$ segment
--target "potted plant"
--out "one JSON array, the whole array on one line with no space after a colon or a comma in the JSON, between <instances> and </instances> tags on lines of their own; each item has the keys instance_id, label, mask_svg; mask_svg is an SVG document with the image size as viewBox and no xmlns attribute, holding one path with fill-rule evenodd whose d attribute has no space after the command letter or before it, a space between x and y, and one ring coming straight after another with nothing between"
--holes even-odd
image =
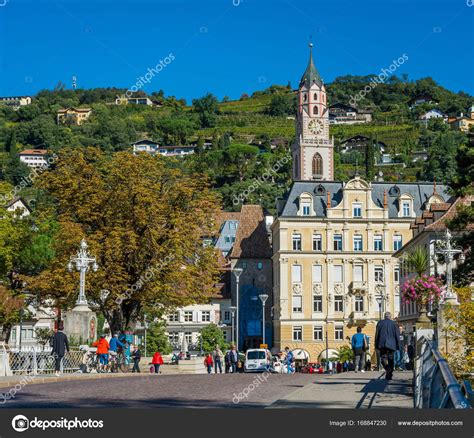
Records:
<instances>
[{"instance_id":1,"label":"potted plant","mask_svg":"<svg viewBox=\"0 0 474 438\"><path fill-rule=\"evenodd\" d=\"M402 304L415 302L420 316L419 316L418 321L424 323L429 323L430 321L427 315L428 308L439 303L444 295L444 285L440 277L423 274L422 275L405 281L402 286L401 290L402 300Z\"/></svg>"}]
</instances>

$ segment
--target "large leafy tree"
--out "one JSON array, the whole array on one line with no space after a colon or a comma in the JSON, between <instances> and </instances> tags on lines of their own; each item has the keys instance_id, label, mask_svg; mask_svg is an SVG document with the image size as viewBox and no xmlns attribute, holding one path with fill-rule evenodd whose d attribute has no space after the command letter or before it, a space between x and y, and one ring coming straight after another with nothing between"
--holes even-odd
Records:
<instances>
[{"instance_id":1,"label":"large leafy tree","mask_svg":"<svg viewBox=\"0 0 474 438\"><path fill-rule=\"evenodd\" d=\"M194 108L194 111L198 114L201 127L206 128L215 126L217 120L216 116L218 112L218 100L215 96L210 93L208 93L201 98L197 99L193 99L192 103Z\"/></svg>"},{"instance_id":2,"label":"large leafy tree","mask_svg":"<svg viewBox=\"0 0 474 438\"><path fill-rule=\"evenodd\" d=\"M50 298L63 308L71 307L77 296L77 273L68 273L66 267L70 256L75 253L82 238L86 237L91 253L96 256L100 268L97 273L89 272L87 279L87 296L99 305L114 333L125 329L138 319L144 306L162 310L208 300L218 274L217 260L213 248L203 248L202 237L214 233L214 218L218 208L218 197L209 189L207 179L201 175L184 174L164 158L140 154L136 156L125 152L116 153L112 158L104 157L98 149L90 148L85 151L77 150L64 150L55 169L43 176L38 183L40 187L50 193L54 201L59 225L55 247L56 256L50 266L39 275L28 278L29 287L41 295L43 299Z\"/></svg>"}]
</instances>

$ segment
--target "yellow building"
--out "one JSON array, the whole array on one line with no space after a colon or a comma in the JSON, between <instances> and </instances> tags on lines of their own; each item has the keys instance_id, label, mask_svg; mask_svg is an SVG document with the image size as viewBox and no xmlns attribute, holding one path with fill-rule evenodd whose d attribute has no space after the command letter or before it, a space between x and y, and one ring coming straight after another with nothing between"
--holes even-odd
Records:
<instances>
[{"instance_id":1,"label":"yellow building","mask_svg":"<svg viewBox=\"0 0 474 438\"><path fill-rule=\"evenodd\" d=\"M59 124L76 125L80 125L89 118L92 112L92 108L68 108L64 109L57 110L57 123Z\"/></svg>"},{"instance_id":2,"label":"yellow building","mask_svg":"<svg viewBox=\"0 0 474 438\"><path fill-rule=\"evenodd\" d=\"M328 348L330 357L342 346L347 344L359 325L370 338L372 354L376 321L380 319L382 312L391 311L394 316L398 315L400 307L398 265L391 255L412 237L411 225L417 216L421 215L434 190L433 183L406 183L368 182L357 176L346 183L330 181L327 176L332 174L332 144L327 127L326 99L307 85L315 84L319 90L325 89L311 59L300 84L299 102L308 101L307 92L311 89L310 105L299 107L296 122L296 141L293 147L295 181L286 197L278 206L278 215L272 227L274 292L274 348L304 349L314 363L326 355L320 355ZM445 188L437 186L437 194L447 199ZM318 101L317 110L312 103L311 99Z\"/></svg>"}]
</instances>

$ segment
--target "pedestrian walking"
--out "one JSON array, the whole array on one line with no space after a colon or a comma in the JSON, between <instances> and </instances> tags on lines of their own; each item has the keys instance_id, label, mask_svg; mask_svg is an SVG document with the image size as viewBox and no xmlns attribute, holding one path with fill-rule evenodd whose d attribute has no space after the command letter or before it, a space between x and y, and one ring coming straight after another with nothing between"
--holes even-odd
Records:
<instances>
[{"instance_id":1,"label":"pedestrian walking","mask_svg":"<svg viewBox=\"0 0 474 438\"><path fill-rule=\"evenodd\" d=\"M224 357L225 367L225 373L229 373L231 368L230 351L231 350L227 351Z\"/></svg>"},{"instance_id":2,"label":"pedestrian walking","mask_svg":"<svg viewBox=\"0 0 474 438\"><path fill-rule=\"evenodd\" d=\"M293 371L294 354L290 351L289 347L285 347L285 351L284 349L286 355L284 361L284 362L286 366L287 374L291 374Z\"/></svg>"},{"instance_id":3,"label":"pedestrian walking","mask_svg":"<svg viewBox=\"0 0 474 438\"><path fill-rule=\"evenodd\" d=\"M154 367L154 373L157 374L159 373L160 366L163 365L164 362L162 357L159 351L155 352L151 362Z\"/></svg>"},{"instance_id":4,"label":"pedestrian walking","mask_svg":"<svg viewBox=\"0 0 474 438\"><path fill-rule=\"evenodd\" d=\"M384 319L378 322L376 327L375 344L376 348L380 351L380 361L385 370L385 376L386 380L390 380L393 378L394 364L394 352L399 349L400 336L399 327L391 318L391 312L385 312Z\"/></svg>"},{"instance_id":5,"label":"pedestrian walking","mask_svg":"<svg viewBox=\"0 0 474 438\"><path fill-rule=\"evenodd\" d=\"M208 353L204 360L204 364L207 369L208 374L210 374L212 373L212 369L214 364L212 356L210 353Z\"/></svg>"},{"instance_id":6,"label":"pedestrian walking","mask_svg":"<svg viewBox=\"0 0 474 438\"><path fill-rule=\"evenodd\" d=\"M237 364L239 359L238 358L238 353L235 345L232 345L229 353L230 365L233 374L237 372Z\"/></svg>"},{"instance_id":7,"label":"pedestrian walking","mask_svg":"<svg viewBox=\"0 0 474 438\"><path fill-rule=\"evenodd\" d=\"M139 363L141 359L141 352L139 348L135 344L132 354L133 365L132 372L133 373L135 372L140 373Z\"/></svg>"},{"instance_id":8,"label":"pedestrian walking","mask_svg":"<svg viewBox=\"0 0 474 438\"><path fill-rule=\"evenodd\" d=\"M333 363L334 362L330 361L329 360L328 365L329 374L333 374Z\"/></svg>"},{"instance_id":9,"label":"pedestrian walking","mask_svg":"<svg viewBox=\"0 0 474 438\"><path fill-rule=\"evenodd\" d=\"M395 361L395 369L399 369L402 370L405 366L403 359L405 349L404 348L405 343L404 338L403 330L405 329L400 324L399 329L400 333L399 340L399 347L397 351L396 349L394 361Z\"/></svg>"},{"instance_id":10,"label":"pedestrian walking","mask_svg":"<svg viewBox=\"0 0 474 438\"><path fill-rule=\"evenodd\" d=\"M63 331L63 327L62 323L58 323L58 328L52 338L51 342L52 350L52 354L55 360L55 375L58 376L60 375L61 363L64 356L66 352L69 352L69 344L67 336Z\"/></svg>"},{"instance_id":11,"label":"pedestrian walking","mask_svg":"<svg viewBox=\"0 0 474 438\"><path fill-rule=\"evenodd\" d=\"M354 362L355 368L354 370L356 374L360 370L363 374L365 371L365 360L366 352L368 348L368 341L366 335L362 333L362 328L357 326L357 333L352 336L351 343L352 349L354 353Z\"/></svg>"},{"instance_id":12,"label":"pedestrian walking","mask_svg":"<svg viewBox=\"0 0 474 438\"><path fill-rule=\"evenodd\" d=\"M219 373L222 373L222 360L223 354L221 350L219 345L216 345L216 347L213 353L214 367L216 375L217 373L218 368L219 369Z\"/></svg>"}]
</instances>

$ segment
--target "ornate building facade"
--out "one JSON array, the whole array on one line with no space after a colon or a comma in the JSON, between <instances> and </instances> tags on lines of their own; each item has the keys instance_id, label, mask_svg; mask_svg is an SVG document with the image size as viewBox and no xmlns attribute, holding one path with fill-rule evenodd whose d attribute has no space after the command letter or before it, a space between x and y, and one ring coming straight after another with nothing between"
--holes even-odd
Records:
<instances>
[{"instance_id":1,"label":"ornate building facade","mask_svg":"<svg viewBox=\"0 0 474 438\"><path fill-rule=\"evenodd\" d=\"M406 183L368 182L357 176L347 182L333 182L333 142L329 140L325 90L310 56L310 61L300 85L299 96L300 103L296 125L297 140L293 148L295 182L286 197L278 206L278 215L272 227L274 306L273 316L275 349L285 348L305 350L311 361L318 361L327 353L330 358L342 345L347 345L359 325L372 341L375 333L375 325L386 310L397 316L400 310L398 261L391 256L412 238L411 224L429 205L435 190L432 183ZM447 188L438 186L436 196L448 200ZM371 344L370 353L375 353Z\"/></svg>"}]
</instances>

